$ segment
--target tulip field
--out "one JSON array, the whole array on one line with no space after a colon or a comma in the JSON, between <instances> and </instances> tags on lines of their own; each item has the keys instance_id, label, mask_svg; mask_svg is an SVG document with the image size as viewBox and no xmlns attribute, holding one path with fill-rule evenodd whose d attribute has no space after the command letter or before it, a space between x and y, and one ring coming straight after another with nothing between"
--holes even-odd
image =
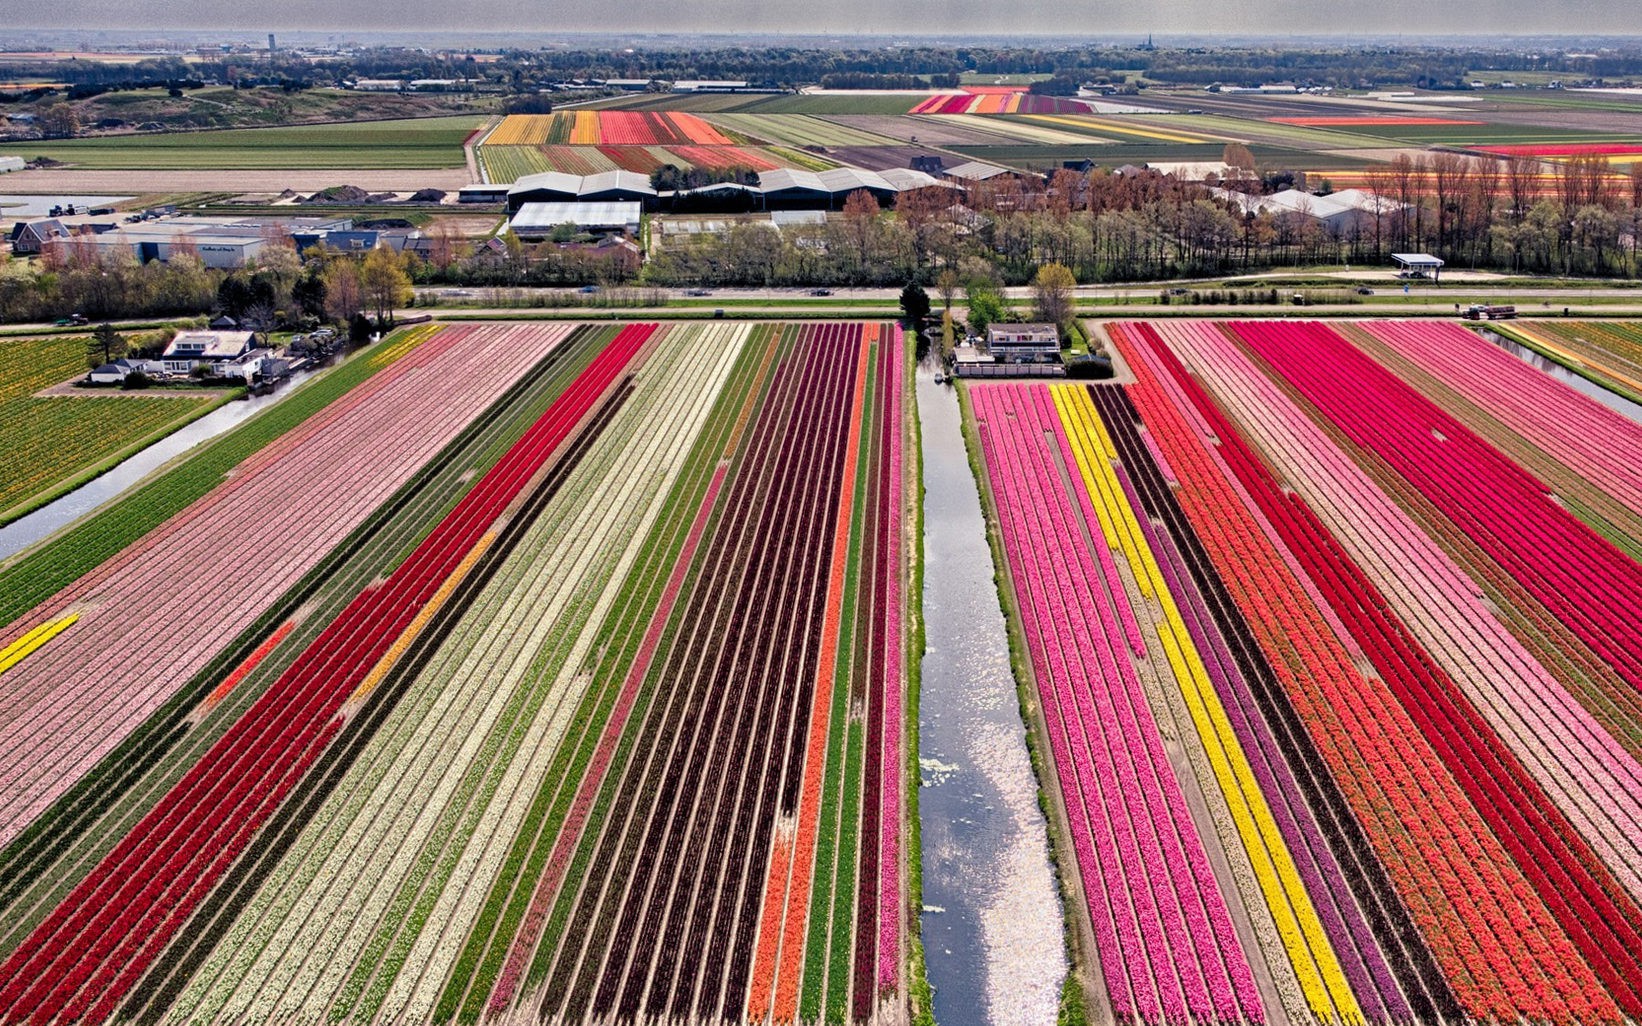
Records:
<instances>
[{"instance_id":1,"label":"tulip field","mask_svg":"<svg viewBox=\"0 0 1642 1026\"><path fill-rule=\"evenodd\" d=\"M1012 617L1053 807L1065 892L1084 950L1091 993L1116 1020L1290 1022L1446 1021L1633 1022L1642 1016L1642 542L1642 426L1457 325L1417 322L1310 323L1176 321L1105 326L1125 371L1114 384L982 383L966 389L989 509L1005 559Z\"/></svg>"},{"instance_id":2,"label":"tulip field","mask_svg":"<svg viewBox=\"0 0 1642 1026\"><path fill-rule=\"evenodd\" d=\"M1494 324L1491 328L1509 340L1525 345L1550 359L1635 402L1642 402L1642 324L1631 322L1556 321L1524 321L1507 326Z\"/></svg>"},{"instance_id":3,"label":"tulip field","mask_svg":"<svg viewBox=\"0 0 1642 1026\"><path fill-rule=\"evenodd\" d=\"M39 394L85 375L86 338L53 336L0 341L0 464L7 468L0 480L0 524L26 512L32 500L58 493L96 468L177 429L226 401L223 394L124 393L114 390Z\"/></svg>"},{"instance_id":4,"label":"tulip field","mask_svg":"<svg viewBox=\"0 0 1642 1026\"><path fill-rule=\"evenodd\" d=\"M606 111L583 110L542 115L508 115L485 137L477 150L489 181L508 184L525 175L549 170L585 176L619 169L647 174L667 164L685 168L743 168L761 172L802 163L758 143L758 139L738 133L728 134L704 118L680 112Z\"/></svg>"},{"instance_id":5,"label":"tulip field","mask_svg":"<svg viewBox=\"0 0 1642 1026\"><path fill-rule=\"evenodd\" d=\"M889 324L583 326L518 323L416 328L352 359L372 366L148 531L0 629L0 1023L141 1023L747 1021L905 1022L912 923L904 831L911 806L906 678L909 570L908 347Z\"/></svg>"}]
</instances>

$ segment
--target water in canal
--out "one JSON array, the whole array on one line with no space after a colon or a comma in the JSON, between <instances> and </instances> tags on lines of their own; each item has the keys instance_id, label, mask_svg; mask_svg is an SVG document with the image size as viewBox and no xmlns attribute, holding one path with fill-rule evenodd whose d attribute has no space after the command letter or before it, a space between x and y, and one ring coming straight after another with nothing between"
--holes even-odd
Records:
<instances>
[{"instance_id":1,"label":"water in canal","mask_svg":"<svg viewBox=\"0 0 1642 1026\"><path fill-rule=\"evenodd\" d=\"M292 379L272 393L229 402L142 450L81 487L0 529L0 559L4 559L43 539L94 511L173 459L197 445L223 433L291 394L311 375L299 371ZM157 401L144 398L131 398L132 402Z\"/></svg>"},{"instance_id":2,"label":"water in canal","mask_svg":"<svg viewBox=\"0 0 1642 1026\"><path fill-rule=\"evenodd\" d=\"M950 385L936 385L927 366L916 376L925 492L923 600L927 647L923 660L919 726L923 884L922 930L936 1021L942 1026L1047 1026L1055 1021L1066 966L1061 903L1048 854L1046 824L1040 809L1011 670L1004 617L998 603L982 511L962 438L959 406Z\"/></svg>"},{"instance_id":3,"label":"water in canal","mask_svg":"<svg viewBox=\"0 0 1642 1026\"><path fill-rule=\"evenodd\" d=\"M1622 414L1635 422L1642 423L1642 406L1576 373L1539 352L1522 345L1491 330L1481 329L1481 336L1495 345L1513 354L1558 381Z\"/></svg>"}]
</instances>

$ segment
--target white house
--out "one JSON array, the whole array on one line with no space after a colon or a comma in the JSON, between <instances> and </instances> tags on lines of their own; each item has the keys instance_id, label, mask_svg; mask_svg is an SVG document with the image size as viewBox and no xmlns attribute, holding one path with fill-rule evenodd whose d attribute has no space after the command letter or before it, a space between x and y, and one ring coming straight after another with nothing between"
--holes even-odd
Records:
<instances>
[{"instance_id":1,"label":"white house","mask_svg":"<svg viewBox=\"0 0 1642 1026\"><path fill-rule=\"evenodd\" d=\"M141 372L151 377L158 376L166 370L161 362L149 360L122 358L102 365L89 372L88 381L93 384L117 385L123 384L132 373Z\"/></svg>"},{"instance_id":2,"label":"white house","mask_svg":"<svg viewBox=\"0 0 1642 1026\"><path fill-rule=\"evenodd\" d=\"M162 354L162 362L166 371L178 374L188 374L196 364L205 363L216 365L239 359L255 347L255 333L246 331L187 331L178 333Z\"/></svg>"},{"instance_id":3,"label":"white house","mask_svg":"<svg viewBox=\"0 0 1642 1026\"><path fill-rule=\"evenodd\" d=\"M989 325L987 335L988 349L997 362L1028 362L1058 358L1060 351L1059 331L1056 325L1044 323L1011 323Z\"/></svg>"},{"instance_id":4,"label":"white house","mask_svg":"<svg viewBox=\"0 0 1642 1026\"><path fill-rule=\"evenodd\" d=\"M274 350L267 348L255 348L234 359L214 364L213 377L240 379L249 384L257 374L263 370L264 365L272 360Z\"/></svg>"}]
</instances>

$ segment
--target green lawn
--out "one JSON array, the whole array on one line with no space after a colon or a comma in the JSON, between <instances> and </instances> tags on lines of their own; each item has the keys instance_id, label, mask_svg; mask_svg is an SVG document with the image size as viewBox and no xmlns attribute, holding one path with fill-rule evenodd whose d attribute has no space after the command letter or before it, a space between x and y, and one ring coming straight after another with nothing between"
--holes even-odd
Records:
<instances>
[{"instance_id":1,"label":"green lawn","mask_svg":"<svg viewBox=\"0 0 1642 1026\"><path fill-rule=\"evenodd\" d=\"M0 153L31 157L43 155L79 167L98 169L131 169L442 168L463 166L462 142L482 122L479 116L451 116L423 119L121 136L20 143L0 146Z\"/></svg>"}]
</instances>

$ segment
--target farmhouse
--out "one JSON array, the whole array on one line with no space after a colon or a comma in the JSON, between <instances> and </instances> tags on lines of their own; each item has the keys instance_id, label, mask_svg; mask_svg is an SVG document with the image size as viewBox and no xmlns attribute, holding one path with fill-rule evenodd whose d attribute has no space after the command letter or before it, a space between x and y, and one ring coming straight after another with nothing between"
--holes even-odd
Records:
<instances>
[{"instance_id":1,"label":"farmhouse","mask_svg":"<svg viewBox=\"0 0 1642 1026\"><path fill-rule=\"evenodd\" d=\"M240 331L191 331L178 333L162 354L162 363L167 373L188 374L197 363L225 364L243 357L255 347L255 332Z\"/></svg>"},{"instance_id":2,"label":"farmhouse","mask_svg":"<svg viewBox=\"0 0 1642 1026\"><path fill-rule=\"evenodd\" d=\"M988 327L987 338L988 348L996 362L1039 362L1058 358L1060 351L1059 331L1055 325L1044 323L1013 323L1009 324L995 324Z\"/></svg>"},{"instance_id":3,"label":"farmhouse","mask_svg":"<svg viewBox=\"0 0 1642 1026\"><path fill-rule=\"evenodd\" d=\"M70 238L70 231L57 219L43 219L37 221L16 223L8 236L14 255L22 256L37 255L43 252L46 246L58 240Z\"/></svg>"}]
</instances>

